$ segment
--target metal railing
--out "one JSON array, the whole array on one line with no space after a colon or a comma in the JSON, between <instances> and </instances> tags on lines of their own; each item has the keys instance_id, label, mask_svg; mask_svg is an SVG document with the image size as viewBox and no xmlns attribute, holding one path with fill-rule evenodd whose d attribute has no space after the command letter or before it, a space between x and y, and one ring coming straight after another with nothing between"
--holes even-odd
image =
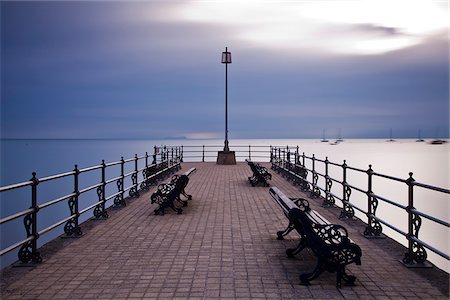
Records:
<instances>
[{"instance_id":1,"label":"metal railing","mask_svg":"<svg viewBox=\"0 0 450 300\"><path fill-rule=\"evenodd\" d=\"M181 147L183 155L183 161L188 162L209 162L216 161L218 151L223 151L223 145L182 145ZM236 155L236 161L243 161L246 159L258 161L265 161L269 162L270 158L270 150L272 146L264 145L231 145L229 147L230 151L234 151Z\"/></svg>"},{"instance_id":2,"label":"metal railing","mask_svg":"<svg viewBox=\"0 0 450 300\"><path fill-rule=\"evenodd\" d=\"M273 169L281 172L290 179L301 185L304 191L310 192L312 197L323 198L322 206L327 207L335 206L335 201L339 199L341 206L340 218L351 218L355 216L355 210L363 214L367 219L362 221L368 224L363 234L367 237L381 237L384 225L405 237L408 244L408 251L402 260L405 265L412 265L423 264L427 259L427 248L448 261L450 258L449 254L434 247L419 238L419 232L421 228L423 218L448 229L450 225L448 222L422 212L415 208L414 197L415 186L428 190L449 195L450 190L421 183L415 181L411 172L406 180L379 173L373 171L371 164L367 170L355 168L347 165L345 159L342 165L329 161L327 156L325 160L299 153L298 146L293 148L285 147L270 147L270 159ZM386 180L405 184L407 189L407 206L382 196L374 191L373 182L375 178L381 178ZM407 232L388 222L376 214L380 201L401 209L406 213L408 228ZM347 179L349 170L367 176L367 187L361 188L351 184ZM367 207L363 208L349 201L353 191L357 191L367 197ZM330 176L329 166L337 167L341 174L341 179ZM336 190L332 183L338 184L341 194L332 191L332 186ZM323 173L318 172L318 164L322 164ZM318 179L322 177L321 184Z\"/></svg>"},{"instance_id":3,"label":"metal railing","mask_svg":"<svg viewBox=\"0 0 450 300\"><path fill-rule=\"evenodd\" d=\"M178 147L158 147L154 146L154 154L150 156L147 151L143 156L136 155L132 158L126 159L122 158L118 161L107 163L103 160L101 164L80 170L76 164L72 171L42 178L38 178L35 172L32 173L32 178L28 181L16 184L0 187L0 194L10 191L16 191L31 188L30 208L7 216L0 219L0 226L23 217L23 222L26 234L26 238L9 245L5 248L0 250L0 257L20 247L18 254L19 260L24 264L41 262L42 258L38 250L37 242L41 236L64 224L64 231L67 237L78 237L83 234L80 225L80 216L93 209L93 214L96 219L103 219L108 218L107 205L111 199L116 207L126 206L125 193L128 192L128 197L139 197L139 191L148 190L150 185L177 169L182 161L182 149ZM38 204L38 187L47 182L53 182L71 176L73 180L73 191L63 196L53 199L42 204ZM63 218L39 231L38 226L41 210L55 205L66 200L69 208L69 216ZM80 187L80 177L85 174L93 172L100 169L100 182L84 188ZM98 200L80 209L80 196L95 190ZM107 180L107 171L113 167L120 168L119 175ZM106 186L116 184L116 191L106 196ZM125 179L132 182L125 188ZM8 197L2 197L1 201L8 201ZM131 170L125 174L126 166ZM150 164L148 158L153 159Z\"/></svg>"}]
</instances>

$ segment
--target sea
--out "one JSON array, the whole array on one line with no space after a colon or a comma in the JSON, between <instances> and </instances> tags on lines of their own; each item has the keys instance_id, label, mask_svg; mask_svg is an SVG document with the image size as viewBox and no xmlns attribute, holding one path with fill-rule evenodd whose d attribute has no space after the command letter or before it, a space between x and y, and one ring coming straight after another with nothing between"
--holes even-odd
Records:
<instances>
[{"instance_id":1,"label":"sea","mask_svg":"<svg viewBox=\"0 0 450 300\"><path fill-rule=\"evenodd\" d=\"M312 139L230 139L230 149L236 151L238 162L249 158L254 161L269 162L269 146L287 147L306 156L328 161L341 165L345 162L348 166L362 170L367 170L370 164L374 172L402 179L408 179L410 171L416 181L450 190L450 174L449 143L433 146L429 141L417 142L413 139L398 139L394 141L388 141L384 139L347 139L339 143L332 140L328 142ZM40 178L73 170L76 165L81 169L101 164L103 159L106 163L144 155L148 152L150 164L155 147L172 146L184 146L184 161L215 161L217 152L223 147L223 140L150 140L110 139L106 140L62 139L9 139L1 140L0 149L1 160L0 171L0 185L4 186L30 180L33 171ZM414 194L414 207L420 211L446 222L450 222L450 195L415 187ZM450 232L448 228L423 218L418 238L445 253L450 254ZM31 207L31 188L27 188L0 193L0 217L3 218ZM374 176L373 189L375 194L406 206L408 202L408 188L405 183ZM43 183L38 185L38 203L42 204L73 192L73 177L69 176L62 179ZM376 215L404 232L408 232L407 214L404 210L380 200ZM23 221L19 219L0 225L0 245L2 250L26 237ZM55 205L43 209L39 212L38 229L41 230L70 215L66 200ZM367 191L368 178L366 173L347 169L347 183ZM80 189L99 183L101 176L100 170L80 174ZM429 262L450 273L450 262L427 249ZM367 195L354 189L349 200L360 208L367 209ZM95 189L80 196L80 209L98 201ZM63 224L54 230L40 237L38 247L63 234ZM17 250L0 257L1 269L17 260ZM407 246L406 238L384 225L383 233ZM329 165L329 175L339 180L343 179L342 167ZM120 166L108 168L107 180L119 176ZM334 183L330 191L337 195L342 196L342 186ZM325 165L317 160L313 166L320 173L325 173ZM107 188L107 196L116 192L117 188L113 185ZM131 172L135 166L130 162L125 169L125 173ZM79 218L83 221L93 216L90 211ZM366 222L367 217L356 210L356 216ZM312 159L305 159L307 168L312 168ZM319 185L324 186L324 179L320 176ZM124 186L130 185L132 180L128 179ZM143 165L143 159L139 164L140 169Z\"/></svg>"}]
</instances>

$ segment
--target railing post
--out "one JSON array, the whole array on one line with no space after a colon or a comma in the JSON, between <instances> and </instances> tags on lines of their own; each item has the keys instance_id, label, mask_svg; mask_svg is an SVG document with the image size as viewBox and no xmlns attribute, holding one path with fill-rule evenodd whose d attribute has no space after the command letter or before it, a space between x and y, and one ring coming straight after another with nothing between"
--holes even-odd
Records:
<instances>
[{"instance_id":1,"label":"railing post","mask_svg":"<svg viewBox=\"0 0 450 300\"><path fill-rule=\"evenodd\" d=\"M142 172L143 177L143 181L140 186L140 188L146 191L149 189L149 185L148 178L150 176L150 172L148 164L148 156L149 158L148 152L145 152L145 166Z\"/></svg>"},{"instance_id":2,"label":"railing post","mask_svg":"<svg viewBox=\"0 0 450 300\"><path fill-rule=\"evenodd\" d=\"M343 196L342 200L343 204L343 208L341 211L339 218L351 218L354 216L354 212L353 208L349 205L349 201L351 193L351 188L348 186L347 181L347 167L346 160L344 160L344 162L342 166L343 172L343 183L342 181L343 189Z\"/></svg>"},{"instance_id":3,"label":"railing post","mask_svg":"<svg viewBox=\"0 0 450 300\"><path fill-rule=\"evenodd\" d=\"M106 197L105 198L106 188L106 165L104 160L102 160L101 177L101 183L102 185L97 188L98 201L100 204L96 206L93 212L95 218L100 219L105 219L109 217L105 207Z\"/></svg>"},{"instance_id":4,"label":"railing post","mask_svg":"<svg viewBox=\"0 0 450 300\"><path fill-rule=\"evenodd\" d=\"M168 159L168 152L166 144L165 146L164 144L163 151L164 154L162 160L165 161Z\"/></svg>"},{"instance_id":5,"label":"railing post","mask_svg":"<svg viewBox=\"0 0 450 300\"><path fill-rule=\"evenodd\" d=\"M296 151L295 160L295 164L299 164L299 147L297 144Z\"/></svg>"},{"instance_id":6,"label":"railing post","mask_svg":"<svg viewBox=\"0 0 450 300\"><path fill-rule=\"evenodd\" d=\"M331 193L332 181L329 175L329 162L328 157L326 157L325 162L325 198L322 204L322 206L327 207L333 207L335 203L335 201L334 197Z\"/></svg>"},{"instance_id":7,"label":"railing post","mask_svg":"<svg viewBox=\"0 0 450 300\"><path fill-rule=\"evenodd\" d=\"M305 167L305 152L303 152L302 155L302 166Z\"/></svg>"},{"instance_id":8,"label":"railing post","mask_svg":"<svg viewBox=\"0 0 450 300\"><path fill-rule=\"evenodd\" d=\"M289 151L289 147L287 144L286 149L286 161L291 159L290 158L289 152L290 150Z\"/></svg>"},{"instance_id":9,"label":"railing post","mask_svg":"<svg viewBox=\"0 0 450 300\"><path fill-rule=\"evenodd\" d=\"M137 154L135 154L134 161L134 171L132 175L131 176L133 186L129 191L129 196L132 197L139 197L138 186L138 158Z\"/></svg>"},{"instance_id":10,"label":"railing post","mask_svg":"<svg viewBox=\"0 0 450 300\"><path fill-rule=\"evenodd\" d=\"M145 152L145 169L149 168L148 167L148 156L149 158L148 152Z\"/></svg>"},{"instance_id":11,"label":"railing post","mask_svg":"<svg viewBox=\"0 0 450 300\"><path fill-rule=\"evenodd\" d=\"M42 258L40 254L37 250L37 242L39 235L37 228L37 214L39 210L39 207L37 203L37 186L39 182L38 178L36 178L36 172L33 171L31 181L33 182L31 186L31 206L30 208L34 211L30 214L25 216L23 221L27 234L27 238L33 237L33 239L22 245L18 253L18 257L21 262L26 264L31 262L36 263L42 263Z\"/></svg>"},{"instance_id":12,"label":"railing post","mask_svg":"<svg viewBox=\"0 0 450 300\"><path fill-rule=\"evenodd\" d=\"M272 163L273 161L273 149L271 145L270 144L269 149L270 161L268 162Z\"/></svg>"},{"instance_id":13,"label":"railing post","mask_svg":"<svg viewBox=\"0 0 450 300\"><path fill-rule=\"evenodd\" d=\"M369 169L366 172L368 176L368 188L367 193L368 201L367 218L368 218L367 222L367 226L364 232L364 236L367 238L380 237L382 230L382 226L374 217L376 214L376 210L378 206L378 199L374 196L373 191L373 173L372 165L369 165Z\"/></svg>"},{"instance_id":14,"label":"railing post","mask_svg":"<svg viewBox=\"0 0 450 300\"><path fill-rule=\"evenodd\" d=\"M316 171L315 170L315 162L316 158L314 153L312 156L312 186L311 197L316 198L320 197L321 195L320 190L317 185L318 185L318 175Z\"/></svg>"},{"instance_id":15,"label":"railing post","mask_svg":"<svg viewBox=\"0 0 450 300\"><path fill-rule=\"evenodd\" d=\"M156 162L157 154L157 147L155 144L154 149L153 160L152 165L154 165L158 162Z\"/></svg>"},{"instance_id":16,"label":"railing post","mask_svg":"<svg viewBox=\"0 0 450 300\"><path fill-rule=\"evenodd\" d=\"M174 149L172 146L171 151L171 156L172 166L174 163Z\"/></svg>"},{"instance_id":17,"label":"railing post","mask_svg":"<svg viewBox=\"0 0 450 300\"><path fill-rule=\"evenodd\" d=\"M202 162L206 161L205 160L205 145L203 145L202 148Z\"/></svg>"},{"instance_id":18,"label":"railing post","mask_svg":"<svg viewBox=\"0 0 450 300\"><path fill-rule=\"evenodd\" d=\"M426 250L423 246L412 238L418 239L418 236L422 221L421 220L420 216L414 213L413 210L415 210L414 203L414 195L413 190L415 182L414 178L412 177L413 173L409 172L409 178L405 181L408 186L408 205L406 209L408 216L408 233L406 237L408 240L408 251L405 255L402 261L407 266L415 266L419 265L426 266L425 263L427 258L427 254Z\"/></svg>"},{"instance_id":19,"label":"railing post","mask_svg":"<svg viewBox=\"0 0 450 300\"><path fill-rule=\"evenodd\" d=\"M118 189L118 193L115 197L114 200L114 204L117 206L126 206L126 203L124 199L124 177L125 179L124 172L124 164L125 164L123 156L121 158L121 174L116 182L117 187Z\"/></svg>"},{"instance_id":20,"label":"railing post","mask_svg":"<svg viewBox=\"0 0 450 300\"><path fill-rule=\"evenodd\" d=\"M182 144L181 149L180 162L183 162L184 146Z\"/></svg>"},{"instance_id":21,"label":"railing post","mask_svg":"<svg viewBox=\"0 0 450 300\"><path fill-rule=\"evenodd\" d=\"M82 235L81 229L79 225L79 194L80 196L79 189L79 170L76 164L74 170L74 196L70 197L68 203L70 211L70 215L74 217L67 221L65 225L64 230L67 236L71 236L78 237Z\"/></svg>"},{"instance_id":22,"label":"railing post","mask_svg":"<svg viewBox=\"0 0 450 300\"><path fill-rule=\"evenodd\" d=\"M249 160L251 160L251 145L249 145Z\"/></svg>"}]
</instances>

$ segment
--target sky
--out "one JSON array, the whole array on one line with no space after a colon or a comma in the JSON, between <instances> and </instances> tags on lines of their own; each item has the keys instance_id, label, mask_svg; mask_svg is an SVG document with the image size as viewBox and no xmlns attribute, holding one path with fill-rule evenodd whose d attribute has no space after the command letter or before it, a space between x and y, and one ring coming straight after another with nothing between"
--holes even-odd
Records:
<instances>
[{"instance_id":1,"label":"sky","mask_svg":"<svg viewBox=\"0 0 450 300\"><path fill-rule=\"evenodd\" d=\"M344 138L382 138L390 136L416 138L420 129L422 137L449 137L449 1L418 0L282 1L167 1L1 1L1 138L146 138L153 139L176 138L223 138L225 125L225 65L219 60L226 46L232 54L232 63L228 65L228 103L229 139L268 138L321 138L324 130L328 138L335 138L340 131Z\"/></svg>"}]
</instances>

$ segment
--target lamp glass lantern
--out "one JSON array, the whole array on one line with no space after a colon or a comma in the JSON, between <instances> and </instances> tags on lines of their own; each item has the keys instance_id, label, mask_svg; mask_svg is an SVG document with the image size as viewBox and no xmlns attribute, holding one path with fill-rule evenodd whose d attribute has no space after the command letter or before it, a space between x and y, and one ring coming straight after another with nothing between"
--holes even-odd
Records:
<instances>
[{"instance_id":1,"label":"lamp glass lantern","mask_svg":"<svg viewBox=\"0 0 450 300\"><path fill-rule=\"evenodd\" d=\"M226 52L222 52L222 63L223 63L227 64L232 62L231 59L231 52L225 51Z\"/></svg>"}]
</instances>

